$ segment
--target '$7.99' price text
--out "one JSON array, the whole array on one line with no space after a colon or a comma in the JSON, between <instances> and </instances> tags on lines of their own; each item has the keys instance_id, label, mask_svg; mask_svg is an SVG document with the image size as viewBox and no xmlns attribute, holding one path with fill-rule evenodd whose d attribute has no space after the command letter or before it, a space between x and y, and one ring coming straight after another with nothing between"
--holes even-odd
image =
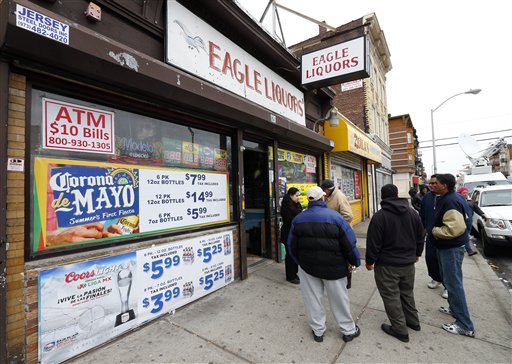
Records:
<instances>
[{"instance_id":1,"label":"'$7.99' price text","mask_svg":"<svg viewBox=\"0 0 512 364\"><path fill-rule=\"evenodd\" d=\"M144 298L142 301L142 306L145 308L149 307L152 302L152 308L150 312L153 314L155 314L161 311L164 305L164 303L176 298L180 295L180 287L174 287L173 290L169 289L162 293L162 292L151 296L150 298Z\"/></svg>"},{"instance_id":2,"label":"'$7.99' price text","mask_svg":"<svg viewBox=\"0 0 512 364\"><path fill-rule=\"evenodd\" d=\"M173 266L176 266L180 264L180 255L173 255L175 256L170 256L163 259L158 259L151 262L151 264L148 262L144 263L143 270L145 273L152 272L151 278L156 279L160 278L163 274L165 269L169 269Z\"/></svg>"},{"instance_id":3,"label":"'$7.99' price text","mask_svg":"<svg viewBox=\"0 0 512 364\"><path fill-rule=\"evenodd\" d=\"M199 280L199 284L203 286L205 290L207 290L211 289L215 281L217 281L223 278L224 278L224 273L223 269L222 269L209 274L208 274L203 277L202 276Z\"/></svg>"}]
</instances>

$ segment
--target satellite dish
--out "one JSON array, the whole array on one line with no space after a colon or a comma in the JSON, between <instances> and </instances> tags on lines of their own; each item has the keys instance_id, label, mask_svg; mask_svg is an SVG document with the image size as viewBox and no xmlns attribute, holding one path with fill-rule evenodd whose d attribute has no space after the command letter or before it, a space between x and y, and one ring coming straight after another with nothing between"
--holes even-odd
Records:
<instances>
[{"instance_id":1,"label":"satellite dish","mask_svg":"<svg viewBox=\"0 0 512 364\"><path fill-rule=\"evenodd\" d=\"M472 160L481 152L481 148L477 142L474 138L467 134L460 134L458 137L458 143L463 152L467 155L470 160Z\"/></svg>"}]
</instances>

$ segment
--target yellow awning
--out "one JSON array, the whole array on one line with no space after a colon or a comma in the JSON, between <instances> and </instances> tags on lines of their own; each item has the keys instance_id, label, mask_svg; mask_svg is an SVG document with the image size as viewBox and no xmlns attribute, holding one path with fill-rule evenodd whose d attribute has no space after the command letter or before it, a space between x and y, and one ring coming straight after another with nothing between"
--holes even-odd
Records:
<instances>
[{"instance_id":1,"label":"yellow awning","mask_svg":"<svg viewBox=\"0 0 512 364\"><path fill-rule=\"evenodd\" d=\"M381 163L381 149L375 142L356 126L345 118L340 114L338 114L339 125L336 127L331 127L327 120L324 124L324 135L334 141L334 147L330 152L348 151L366 158L372 163Z\"/></svg>"}]
</instances>

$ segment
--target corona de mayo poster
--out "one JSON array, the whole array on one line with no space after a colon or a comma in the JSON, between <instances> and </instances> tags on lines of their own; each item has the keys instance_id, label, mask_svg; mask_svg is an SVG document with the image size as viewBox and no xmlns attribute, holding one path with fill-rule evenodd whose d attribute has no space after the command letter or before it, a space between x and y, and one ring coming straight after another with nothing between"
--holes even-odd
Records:
<instances>
[{"instance_id":1,"label":"corona de mayo poster","mask_svg":"<svg viewBox=\"0 0 512 364\"><path fill-rule=\"evenodd\" d=\"M40 158L35 159L33 252L37 252L79 244L91 244L109 239L118 239L125 235L144 234L160 231L181 229L193 226L202 226L229 221L228 173L220 171L208 171L147 167L119 164Z\"/></svg>"}]
</instances>

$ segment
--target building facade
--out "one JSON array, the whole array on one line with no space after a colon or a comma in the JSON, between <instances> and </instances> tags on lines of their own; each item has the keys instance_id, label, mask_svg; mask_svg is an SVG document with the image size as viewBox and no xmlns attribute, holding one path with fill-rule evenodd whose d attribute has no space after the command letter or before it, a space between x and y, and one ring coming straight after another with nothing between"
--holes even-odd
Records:
<instances>
[{"instance_id":1,"label":"building facade","mask_svg":"<svg viewBox=\"0 0 512 364\"><path fill-rule=\"evenodd\" d=\"M337 27L335 31L328 31L320 25L319 35L290 47L293 52L300 55L322 46L326 46L341 40L353 39L364 34L368 46L367 53L369 77L331 86L336 93L333 104L350 124L355 126L363 136L365 141L373 151L379 150L380 158L373 157L369 159L361 170L364 174L364 199L361 220L370 217L379 208L380 198L380 188L384 185L392 182L391 153L389 142L387 111L386 80L386 75L392 68L389 51L384 34L374 12L363 17ZM331 164L330 168L334 171L355 168L355 164L350 161L352 153L347 154L345 149L336 151L336 145L330 156ZM325 134L332 139L338 139L332 134Z\"/></svg>"},{"instance_id":2,"label":"building facade","mask_svg":"<svg viewBox=\"0 0 512 364\"><path fill-rule=\"evenodd\" d=\"M424 175L422 172L423 168L418 150L419 145L416 130L413 125L410 115L393 116L389 116L389 130L390 144L393 151L392 158L392 169L396 172L393 176L393 182L398 188L400 197L410 198L409 191L411 187L417 188L420 183L420 177Z\"/></svg>"},{"instance_id":3,"label":"building facade","mask_svg":"<svg viewBox=\"0 0 512 364\"><path fill-rule=\"evenodd\" d=\"M0 348L0 362L62 362L241 278L247 277L249 264L258 259L278 259L278 222L280 198L290 186L305 190L326 175L324 154L331 150L331 141L311 128L331 107L332 91L327 89L307 90L300 86L299 62L232 1L62 1L0 1L0 159L7 172L0 174L0 282Z\"/></svg>"}]
</instances>

